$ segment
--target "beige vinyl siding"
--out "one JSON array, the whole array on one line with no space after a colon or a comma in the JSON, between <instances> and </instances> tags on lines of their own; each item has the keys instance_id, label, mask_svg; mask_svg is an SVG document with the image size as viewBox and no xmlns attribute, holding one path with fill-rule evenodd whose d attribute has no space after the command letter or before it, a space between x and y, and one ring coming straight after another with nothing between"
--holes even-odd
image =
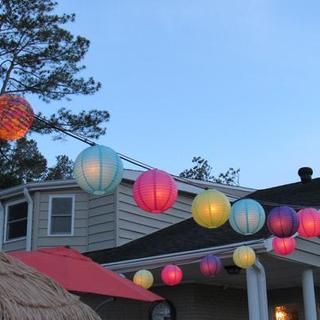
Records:
<instances>
[{"instance_id":1,"label":"beige vinyl siding","mask_svg":"<svg viewBox=\"0 0 320 320\"><path fill-rule=\"evenodd\" d=\"M15 240L14 240L7 242L3 243L3 250L4 252L17 251L25 251L26 249L26 239L19 239Z\"/></svg>"},{"instance_id":2,"label":"beige vinyl siding","mask_svg":"<svg viewBox=\"0 0 320 320\"><path fill-rule=\"evenodd\" d=\"M178 222L185 220L187 218L191 217L191 205L193 197L187 194L180 193L176 202L173 207L164 214L152 214L139 209L136 205L132 195L132 184L128 183L122 183L118 188L118 220L117 224L118 236L118 246L122 245L130 241L154 232Z\"/></svg>"},{"instance_id":3,"label":"beige vinyl siding","mask_svg":"<svg viewBox=\"0 0 320 320\"><path fill-rule=\"evenodd\" d=\"M67 189L63 191L58 191L42 192L35 196L34 213L34 218L38 221L33 241L35 245L33 249L47 247L68 245L82 252L87 251L88 243L88 203L89 195L80 189ZM58 235L48 235L49 204L49 200L50 196L58 196L61 195L75 195L74 222L74 230L73 235L60 236Z\"/></svg>"},{"instance_id":4,"label":"beige vinyl siding","mask_svg":"<svg viewBox=\"0 0 320 320\"><path fill-rule=\"evenodd\" d=\"M114 194L110 194L98 197L90 196L89 202L88 223L88 251L92 251L114 247L116 244L116 202L115 198L117 193L112 193Z\"/></svg>"}]
</instances>

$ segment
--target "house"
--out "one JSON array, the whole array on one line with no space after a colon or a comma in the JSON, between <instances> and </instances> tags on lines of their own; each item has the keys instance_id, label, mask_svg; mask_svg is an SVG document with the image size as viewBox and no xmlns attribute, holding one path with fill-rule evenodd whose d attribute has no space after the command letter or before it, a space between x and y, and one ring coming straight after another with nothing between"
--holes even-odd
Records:
<instances>
[{"instance_id":1,"label":"house","mask_svg":"<svg viewBox=\"0 0 320 320\"><path fill-rule=\"evenodd\" d=\"M189 218L191 214L190 206L194 197L201 189L184 183L178 183L179 195L175 205L166 214L158 215L152 215L141 210L136 206L132 196L132 187L135 180L141 171L125 170L122 182L112 194L96 197L82 191L74 180L51 181L28 184L0 191L0 249L4 251L35 250L39 248L63 245L68 245L82 252L88 252L107 249L119 246ZM218 189L228 194L231 200L240 198L253 191L253 189L238 187L218 185L210 183L196 182L206 186Z\"/></svg>"},{"instance_id":2,"label":"house","mask_svg":"<svg viewBox=\"0 0 320 320\"><path fill-rule=\"evenodd\" d=\"M265 227L256 234L249 236L243 236L233 231L228 223L217 229L206 229L197 225L191 217L172 225L118 247L87 253L91 258L112 270L123 274L130 279L138 269L150 269L155 276L155 284L153 291L168 299L168 303L162 303L156 308L151 309L144 304L125 301L120 299L106 305L100 313L104 319L129 319L136 320L153 319L204 320L208 319L225 320L265 320L269 319L282 320L302 319L309 320L319 319L319 296L315 293L314 286L318 290L320 283L320 242L318 238L306 239L297 237L297 247L295 252L288 256L277 256L272 250L270 233ZM296 209L303 207L320 207L320 178L314 179L310 177L306 179L302 176L302 181L290 184L253 192L246 196L259 201L268 213L274 207L284 203ZM256 252L258 259L254 266L245 271L234 266L232 259L233 250L243 244L250 245ZM199 271L199 260L208 253L216 253L222 260L225 269L215 278L205 278ZM183 280L181 284L174 287L163 286L160 279L160 271L165 264L177 264L183 269ZM94 300L87 303L94 304Z\"/></svg>"}]
</instances>

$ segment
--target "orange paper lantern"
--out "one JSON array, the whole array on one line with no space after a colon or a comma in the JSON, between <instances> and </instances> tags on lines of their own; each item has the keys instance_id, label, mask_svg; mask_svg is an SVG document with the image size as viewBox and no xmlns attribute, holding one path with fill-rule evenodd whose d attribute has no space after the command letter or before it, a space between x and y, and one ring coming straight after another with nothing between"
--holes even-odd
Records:
<instances>
[{"instance_id":1,"label":"orange paper lantern","mask_svg":"<svg viewBox=\"0 0 320 320\"><path fill-rule=\"evenodd\" d=\"M0 139L7 140L17 140L25 136L32 124L34 115L32 108L28 102L24 98L14 95L5 94L0 96Z\"/></svg>"}]
</instances>

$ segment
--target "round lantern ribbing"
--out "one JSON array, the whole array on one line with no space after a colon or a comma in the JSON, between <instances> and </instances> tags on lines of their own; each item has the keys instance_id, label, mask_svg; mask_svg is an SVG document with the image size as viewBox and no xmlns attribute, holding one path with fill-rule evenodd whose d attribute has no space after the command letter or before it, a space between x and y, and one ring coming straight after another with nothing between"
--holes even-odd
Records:
<instances>
[{"instance_id":1,"label":"round lantern ribbing","mask_svg":"<svg viewBox=\"0 0 320 320\"><path fill-rule=\"evenodd\" d=\"M275 208L271 210L267 218L267 225L269 230L274 236L282 238L290 237L294 235L298 231L299 223L299 219L297 214L294 209L287 206L281 206Z\"/></svg>"},{"instance_id":2,"label":"round lantern ribbing","mask_svg":"<svg viewBox=\"0 0 320 320\"><path fill-rule=\"evenodd\" d=\"M231 212L229 220L231 227L237 232L244 235L250 235L255 233L259 231L263 227L265 220L265 213L263 208L257 201L250 199L243 199L234 203L232 206Z\"/></svg>"},{"instance_id":3,"label":"round lantern ribbing","mask_svg":"<svg viewBox=\"0 0 320 320\"><path fill-rule=\"evenodd\" d=\"M136 272L133 278L133 282L141 287L145 289L148 289L153 286L154 278L152 274L149 270L140 270Z\"/></svg>"},{"instance_id":4,"label":"round lantern ribbing","mask_svg":"<svg viewBox=\"0 0 320 320\"><path fill-rule=\"evenodd\" d=\"M294 252L296 247L296 240L292 237L284 238L280 238L276 237L272 239L272 244L274 252L279 255L288 255Z\"/></svg>"},{"instance_id":5,"label":"round lantern ribbing","mask_svg":"<svg viewBox=\"0 0 320 320\"><path fill-rule=\"evenodd\" d=\"M256 260L256 256L254 251L251 247L247 246L241 246L234 251L233 256L233 260L235 264L236 265L241 268L246 269L250 267L254 264Z\"/></svg>"},{"instance_id":6,"label":"round lantern ribbing","mask_svg":"<svg viewBox=\"0 0 320 320\"><path fill-rule=\"evenodd\" d=\"M220 271L222 267L222 265L219 257L216 256L212 254L209 254L201 259L200 264L200 270L203 275L207 277L213 277L217 275Z\"/></svg>"},{"instance_id":7,"label":"round lantern ribbing","mask_svg":"<svg viewBox=\"0 0 320 320\"><path fill-rule=\"evenodd\" d=\"M231 206L229 201L227 197L222 193L218 191L213 189L209 189L204 191L196 196L192 204L192 215L194 220L201 226L207 228L216 228L224 224L228 219L230 214Z\"/></svg>"},{"instance_id":8,"label":"round lantern ribbing","mask_svg":"<svg viewBox=\"0 0 320 320\"><path fill-rule=\"evenodd\" d=\"M32 108L28 102L24 98L14 95L6 94L0 96L0 139L7 140L17 140L25 136L31 126L33 121L34 115Z\"/></svg>"},{"instance_id":9,"label":"round lantern ribbing","mask_svg":"<svg viewBox=\"0 0 320 320\"><path fill-rule=\"evenodd\" d=\"M122 161L119 156L115 151L108 147L100 145L96 145L87 148L80 153L76 159L74 166L74 175L77 182L80 187L87 192L96 195L101 195L113 192L122 179L123 171L123 166Z\"/></svg>"},{"instance_id":10,"label":"round lantern ribbing","mask_svg":"<svg viewBox=\"0 0 320 320\"><path fill-rule=\"evenodd\" d=\"M177 197L177 189L176 184L173 178L167 173L163 171L156 169L152 169L141 174L136 180L133 187L133 196L136 203L138 207L145 211L157 214L165 211L171 208L175 202Z\"/></svg>"},{"instance_id":11,"label":"round lantern ribbing","mask_svg":"<svg viewBox=\"0 0 320 320\"><path fill-rule=\"evenodd\" d=\"M298 215L300 223L298 231L299 235L303 237L308 238L316 237L320 235L320 215L318 211L316 209L312 208L304 208L306 209L301 209L298 213Z\"/></svg>"},{"instance_id":12,"label":"round lantern ribbing","mask_svg":"<svg viewBox=\"0 0 320 320\"><path fill-rule=\"evenodd\" d=\"M162 269L161 274L161 278L163 282L167 285L172 286L179 284L181 282L183 275L181 268L176 265L167 265Z\"/></svg>"}]
</instances>

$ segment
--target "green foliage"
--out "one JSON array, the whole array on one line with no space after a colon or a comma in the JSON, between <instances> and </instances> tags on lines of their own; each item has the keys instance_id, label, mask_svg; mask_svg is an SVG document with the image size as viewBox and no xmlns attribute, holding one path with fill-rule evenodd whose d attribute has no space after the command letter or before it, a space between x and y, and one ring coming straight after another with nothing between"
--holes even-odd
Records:
<instances>
[{"instance_id":1,"label":"green foliage","mask_svg":"<svg viewBox=\"0 0 320 320\"><path fill-rule=\"evenodd\" d=\"M102 85L91 77L86 79L79 75L86 67L81 63L89 48L89 40L80 36L75 36L63 27L75 21L75 14L63 14L59 15L55 13L57 2L52 0L0 0L0 94L8 93L21 95L32 94L46 102L55 100L68 99L73 95L83 94L87 95L94 94ZM27 137L13 143L0 141L0 188L8 187L31 181L37 181L45 179L67 178L71 177L72 162L65 156L58 156L56 165L52 168L47 168L47 161L39 151L35 140ZM92 110L73 113L68 109L63 107L47 118L56 125L91 139L97 139L106 133L106 124L109 120L110 116L107 111ZM30 132L41 134L53 134L53 139L61 139L66 138L60 132L35 120ZM42 113L37 114L44 117Z\"/></svg>"},{"instance_id":2,"label":"green foliage","mask_svg":"<svg viewBox=\"0 0 320 320\"><path fill-rule=\"evenodd\" d=\"M73 178L73 171L74 161L70 160L68 156L64 155L61 155L56 157L56 162L55 166L52 167L47 170L47 173L45 179L46 180L70 179Z\"/></svg>"},{"instance_id":3,"label":"green foliage","mask_svg":"<svg viewBox=\"0 0 320 320\"><path fill-rule=\"evenodd\" d=\"M86 67L78 63L83 59L89 48L89 40L80 36L75 36L61 26L74 21L75 14L66 14L58 15L53 13L57 2L50 0L0 0L0 56L2 61L0 67L0 76L2 80L1 93L31 93L46 101L59 99L72 94L94 94L100 87L100 83L96 83L92 77L86 79L76 76Z\"/></svg>"},{"instance_id":4,"label":"green foliage","mask_svg":"<svg viewBox=\"0 0 320 320\"><path fill-rule=\"evenodd\" d=\"M43 179L47 166L47 162L43 155L39 151L35 140L23 138L13 143L1 142L0 167L1 167L0 174L0 188L4 188L32 181L39 181Z\"/></svg>"},{"instance_id":5,"label":"green foliage","mask_svg":"<svg viewBox=\"0 0 320 320\"><path fill-rule=\"evenodd\" d=\"M225 173L220 173L216 178L212 173L212 166L210 166L207 160L199 156L197 157L193 157L192 162L194 165L191 169L186 169L178 175L181 177L199 180L218 183L222 184L231 185L239 185L239 179L240 169L229 168Z\"/></svg>"}]
</instances>

